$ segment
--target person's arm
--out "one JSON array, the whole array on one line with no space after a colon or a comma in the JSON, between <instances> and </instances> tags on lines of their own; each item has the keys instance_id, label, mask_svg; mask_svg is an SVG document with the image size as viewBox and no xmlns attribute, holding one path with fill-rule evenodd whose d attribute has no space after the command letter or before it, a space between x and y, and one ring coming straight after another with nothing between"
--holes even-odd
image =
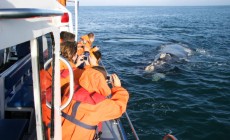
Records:
<instances>
[{"instance_id":1,"label":"person's arm","mask_svg":"<svg viewBox=\"0 0 230 140\"><path fill-rule=\"evenodd\" d=\"M113 91L112 98L110 99L106 99L95 105L88 104L84 104L81 109L82 109L85 111L86 109L88 114L90 110L90 112L88 120L90 117L90 124L97 124L100 122L106 121L109 120L116 119L122 116L122 115L126 110L127 105L129 97L128 91L121 87L116 87L111 90ZM79 111L81 111L80 109ZM94 117L91 117L92 116Z\"/></svg>"},{"instance_id":2,"label":"person's arm","mask_svg":"<svg viewBox=\"0 0 230 140\"><path fill-rule=\"evenodd\" d=\"M124 113L126 109L127 104L129 96L128 91L126 90L122 87L121 86L121 82L117 75L115 74L110 75L112 76L112 87L113 85L112 91L112 95L111 100L116 103L116 106L117 104L120 108L121 113Z\"/></svg>"},{"instance_id":3,"label":"person's arm","mask_svg":"<svg viewBox=\"0 0 230 140\"><path fill-rule=\"evenodd\" d=\"M110 99L106 99L106 102L102 102L100 111L98 111L98 116L99 122L102 121L110 120L112 119L116 119L122 116L122 115L126 110L127 105L129 97L128 91L121 87L115 87L117 88L113 88L112 98Z\"/></svg>"},{"instance_id":4,"label":"person's arm","mask_svg":"<svg viewBox=\"0 0 230 140\"><path fill-rule=\"evenodd\" d=\"M96 119L94 120L99 122L104 121L114 119L121 117L122 115L126 110L127 105L129 97L128 91L122 87L121 86L119 78L114 74L112 75L113 79L113 82L112 95L111 99L107 99L101 102L96 105L97 110L96 110L94 115ZM96 121L95 123L97 123Z\"/></svg>"}]
</instances>

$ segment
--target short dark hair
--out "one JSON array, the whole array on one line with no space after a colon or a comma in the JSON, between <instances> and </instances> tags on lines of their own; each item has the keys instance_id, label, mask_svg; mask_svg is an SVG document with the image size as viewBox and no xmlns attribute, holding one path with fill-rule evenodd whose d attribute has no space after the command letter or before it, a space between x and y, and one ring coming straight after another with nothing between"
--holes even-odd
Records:
<instances>
[{"instance_id":1,"label":"short dark hair","mask_svg":"<svg viewBox=\"0 0 230 140\"><path fill-rule=\"evenodd\" d=\"M71 33L72 32L62 31L60 34L60 40L61 38L64 42L67 41L71 41L69 40L75 39L75 34Z\"/></svg>"},{"instance_id":2,"label":"short dark hair","mask_svg":"<svg viewBox=\"0 0 230 140\"><path fill-rule=\"evenodd\" d=\"M94 56L95 56L98 61L102 56L101 52L98 50L99 51L92 52Z\"/></svg>"}]
</instances>

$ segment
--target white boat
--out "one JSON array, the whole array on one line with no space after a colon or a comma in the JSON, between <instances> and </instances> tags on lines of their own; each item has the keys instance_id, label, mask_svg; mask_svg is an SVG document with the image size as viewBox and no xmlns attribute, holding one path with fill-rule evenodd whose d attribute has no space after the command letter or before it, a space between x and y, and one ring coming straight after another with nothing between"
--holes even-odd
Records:
<instances>
[{"instance_id":1,"label":"white boat","mask_svg":"<svg viewBox=\"0 0 230 140\"><path fill-rule=\"evenodd\" d=\"M53 139L58 140L62 138L61 127L60 105L63 109L65 107L60 104L60 82L59 63L60 56L59 52L60 48L60 31L66 31L73 32L72 14L63 6L55 0L1 0L0 3L0 55L1 59L0 64L1 68L0 73L0 140L34 140L32 139L42 140L46 139L45 136L44 127L42 123L42 116L40 90L40 81L39 70L44 67L44 65L52 56L55 70L53 84L54 85L53 89L57 96L55 96L52 106L54 110L54 134ZM103 140L123 140L127 139L125 132L120 121L118 119L104 122L101 138ZM52 33L56 47L52 47L51 36ZM17 57L21 54L17 54L20 49L23 57ZM133 131L137 140L138 138L133 127L132 126ZM125 114L129 122L131 123L127 114ZM26 48L30 50L29 52L26 52ZM77 32L76 27L75 32Z\"/></svg>"}]
</instances>

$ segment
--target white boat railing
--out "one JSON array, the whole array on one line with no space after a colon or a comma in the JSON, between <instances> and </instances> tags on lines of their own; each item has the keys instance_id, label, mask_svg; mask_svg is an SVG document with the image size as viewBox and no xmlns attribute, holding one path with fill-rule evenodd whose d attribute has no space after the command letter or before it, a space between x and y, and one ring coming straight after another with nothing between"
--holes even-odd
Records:
<instances>
[{"instance_id":1,"label":"white boat railing","mask_svg":"<svg viewBox=\"0 0 230 140\"><path fill-rule=\"evenodd\" d=\"M60 56L60 60L65 63L68 68L69 72L70 80L69 84L70 86L70 92L68 100L60 107L60 111L61 111L69 105L73 97L74 93L74 76L72 68L68 61L64 58L65 57ZM52 62L52 58L49 59L49 61L48 59L44 65L44 69L46 70L51 62ZM46 102L47 107L51 108L51 104L48 102Z\"/></svg>"},{"instance_id":2,"label":"white boat railing","mask_svg":"<svg viewBox=\"0 0 230 140\"><path fill-rule=\"evenodd\" d=\"M7 8L5 9L0 9L0 19L10 19L27 18L43 17L60 16L64 13L62 11L56 10L41 9L35 8Z\"/></svg>"},{"instance_id":3,"label":"white boat railing","mask_svg":"<svg viewBox=\"0 0 230 140\"><path fill-rule=\"evenodd\" d=\"M77 0L75 0L75 39L77 42L78 36L78 21L79 7L79 1Z\"/></svg>"}]
</instances>

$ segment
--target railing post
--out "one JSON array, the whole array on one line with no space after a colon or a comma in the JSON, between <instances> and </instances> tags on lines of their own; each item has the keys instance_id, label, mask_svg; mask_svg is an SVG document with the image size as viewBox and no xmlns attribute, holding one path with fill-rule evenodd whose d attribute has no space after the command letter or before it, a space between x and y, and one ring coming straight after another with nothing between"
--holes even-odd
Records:
<instances>
[{"instance_id":1,"label":"railing post","mask_svg":"<svg viewBox=\"0 0 230 140\"><path fill-rule=\"evenodd\" d=\"M79 5L79 1L77 0L75 0L75 39L77 42L78 38L78 19Z\"/></svg>"},{"instance_id":2,"label":"railing post","mask_svg":"<svg viewBox=\"0 0 230 140\"><path fill-rule=\"evenodd\" d=\"M32 76L33 80L34 98L35 118L36 116L36 129L37 139L39 140L43 140L44 138L44 134L42 124L43 126L42 121L41 103L40 88L39 84L40 82L39 70L38 53L38 45L36 37L35 39L30 40L31 53L32 71L33 71Z\"/></svg>"},{"instance_id":3,"label":"railing post","mask_svg":"<svg viewBox=\"0 0 230 140\"><path fill-rule=\"evenodd\" d=\"M134 126L133 126L131 121L129 117L127 112L125 112L125 115L131 128L136 139L137 140L139 140L139 138L134 128Z\"/></svg>"}]
</instances>

